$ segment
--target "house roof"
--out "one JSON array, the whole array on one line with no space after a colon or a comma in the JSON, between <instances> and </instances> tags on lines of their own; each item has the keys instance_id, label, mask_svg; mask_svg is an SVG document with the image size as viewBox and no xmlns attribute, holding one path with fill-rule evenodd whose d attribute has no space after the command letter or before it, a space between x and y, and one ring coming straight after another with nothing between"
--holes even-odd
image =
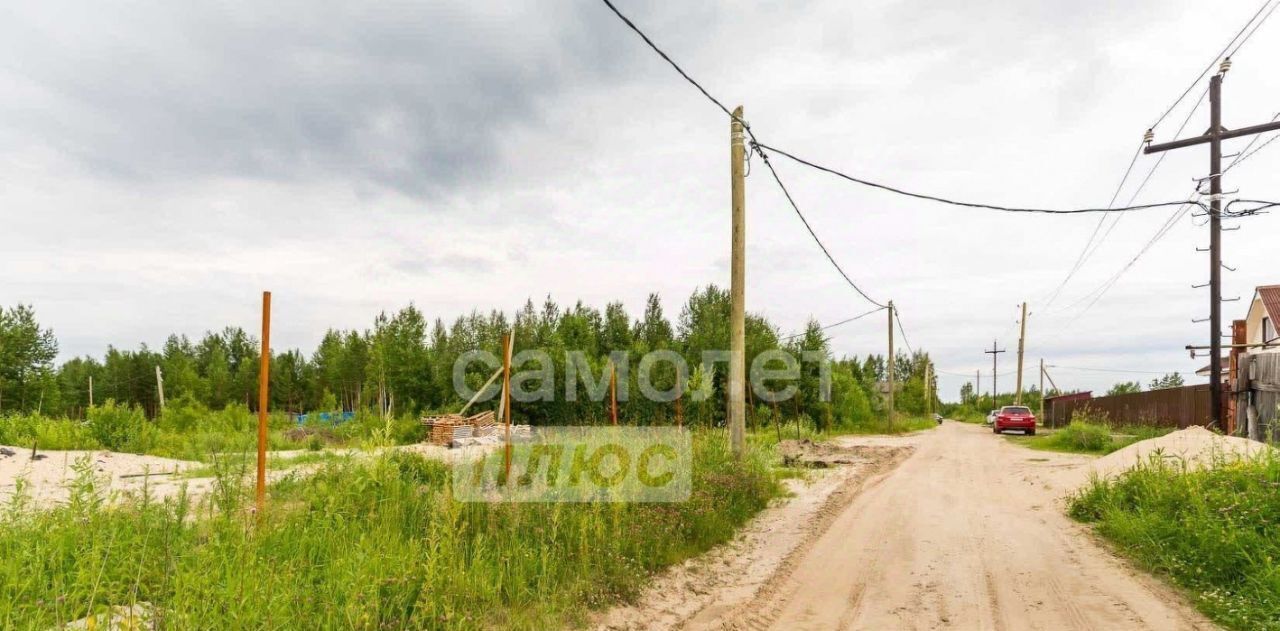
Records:
<instances>
[{"instance_id":1,"label":"house roof","mask_svg":"<svg viewBox=\"0 0 1280 631\"><path fill-rule=\"evenodd\" d=\"M1210 376L1212 371L1211 364L1205 366L1198 370L1194 373L1199 376ZM1227 375L1229 372L1229 357L1223 357L1221 364L1221 371L1223 375Z\"/></svg>"},{"instance_id":2,"label":"house roof","mask_svg":"<svg viewBox=\"0 0 1280 631\"><path fill-rule=\"evenodd\" d=\"M1280 320L1280 285L1257 286L1255 297L1260 300L1268 316L1274 321Z\"/></svg>"}]
</instances>

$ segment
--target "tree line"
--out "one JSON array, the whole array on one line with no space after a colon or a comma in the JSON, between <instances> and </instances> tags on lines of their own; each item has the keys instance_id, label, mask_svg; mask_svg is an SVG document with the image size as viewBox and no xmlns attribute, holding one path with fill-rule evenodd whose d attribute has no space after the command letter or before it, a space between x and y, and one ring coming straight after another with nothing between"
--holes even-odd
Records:
<instances>
[{"instance_id":1,"label":"tree line","mask_svg":"<svg viewBox=\"0 0 1280 631\"><path fill-rule=\"evenodd\" d=\"M554 393L566 392L565 351L580 351L596 380L608 368L610 351L627 351L634 362L650 351L666 350L681 354L691 369L683 388L707 388L713 394L702 401L681 399L685 423L715 425L724 423L727 367L700 368L702 352L728 349L729 291L711 284L692 293L673 322L665 315L659 295L649 295L643 313L633 320L620 302L611 302L602 310L578 302L564 307L549 297L538 306L530 299L511 317L502 311L472 312L447 324L440 318L430 320L415 304L379 316L364 330L328 330L310 356L297 349L271 352L270 408L292 412L353 411L408 415L457 410L465 403L453 384L454 363L463 353L479 349L498 353L502 335L513 331L517 351L540 348L554 364ZM108 400L140 408L154 417L159 407L156 367L160 367L167 401L188 398L216 410L230 406L256 408L260 347L257 337L237 326L206 332L199 340L171 334L161 348L107 349L103 357L77 357L56 365L58 346L53 331L40 327L32 307L21 305L0 311L0 414L18 412L82 418L91 401L100 405ZM801 364L796 398L771 406L752 398L749 414L764 421L778 414L808 417L816 427L867 422L884 416L882 389L887 363L883 354L835 358L820 323L812 319L798 335L784 337L777 326L761 316L749 313L746 319L747 365L760 353L778 349L824 359ZM513 412L521 421L539 424L573 424L607 421L608 401L591 401L583 390L575 402L559 395L548 401L514 403ZM932 359L919 350L910 355L900 353L896 361L896 409L907 414L926 411L924 379ZM619 411L624 423L672 423L676 407L672 402L650 401L640 395L634 364L617 386L631 396ZM678 378L674 365L657 364L650 380L656 390L670 389ZM479 362L469 365L464 380L477 391L493 370ZM830 371L829 400L823 400L820 375L823 361ZM491 409L496 402L487 402L476 409Z\"/></svg>"}]
</instances>

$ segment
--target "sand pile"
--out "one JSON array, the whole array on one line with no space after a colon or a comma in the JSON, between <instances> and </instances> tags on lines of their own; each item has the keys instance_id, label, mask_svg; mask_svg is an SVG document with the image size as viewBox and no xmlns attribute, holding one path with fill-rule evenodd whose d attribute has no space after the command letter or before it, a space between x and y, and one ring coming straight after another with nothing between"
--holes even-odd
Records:
<instances>
[{"instance_id":1,"label":"sand pile","mask_svg":"<svg viewBox=\"0 0 1280 631\"><path fill-rule=\"evenodd\" d=\"M1113 478L1143 463L1148 463L1152 457L1157 455L1166 461L1178 466L1184 461L1189 469L1210 467L1217 463L1229 463L1255 457L1272 450L1267 445L1243 438L1220 435L1198 426L1173 432L1161 437L1140 441L1092 462L1084 468L1085 483L1092 473L1101 478Z\"/></svg>"}]
</instances>

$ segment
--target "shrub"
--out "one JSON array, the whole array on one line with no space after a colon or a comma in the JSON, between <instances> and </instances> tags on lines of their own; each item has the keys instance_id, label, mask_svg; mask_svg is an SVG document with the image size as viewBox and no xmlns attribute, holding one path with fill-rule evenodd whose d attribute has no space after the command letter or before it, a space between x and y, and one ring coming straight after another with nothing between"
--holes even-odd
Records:
<instances>
[{"instance_id":1,"label":"shrub","mask_svg":"<svg viewBox=\"0 0 1280 631\"><path fill-rule=\"evenodd\" d=\"M93 437L101 447L109 450L142 453L154 446L158 433L157 428L147 420L141 409L133 406L118 405L115 401L109 399L105 404L88 409L88 426Z\"/></svg>"}]
</instances>

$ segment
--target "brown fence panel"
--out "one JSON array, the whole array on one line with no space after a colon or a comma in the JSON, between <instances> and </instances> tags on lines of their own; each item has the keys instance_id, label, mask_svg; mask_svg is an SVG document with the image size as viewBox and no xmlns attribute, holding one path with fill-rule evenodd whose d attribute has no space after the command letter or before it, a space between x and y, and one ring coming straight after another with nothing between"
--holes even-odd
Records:
<instances>
[{"instance_id":1,"label":"brown fence panel","mask_svg":"<svg viewBox=\"0 0 1280 631\"><path fill-rule=\"evenodd\" d=\"M1280 414L1280 353L1269 352L1247 354L1242 364L1245 375L1245 385L1237 395L1238 427L1245 431L1241 433L1257 440L1268 440L1273 441L1280 437L1280 423L1277 418Z\"/></svg>"},{"instance_id":2,"label":"brown fence panel","mask_svg":"<svg viewBox=\"0 0 1280 631\"><path fill-rule=\"evenodd\" d=\"M1207 384L1197 385L1135 393L1098 397L1086 400L1055 403L1054 424L1060 426L1067 424L1077 414L1087 409L1091 415L1104 416L1113 424L1185 428L1194 425L1207 425L1210 421L1210 390Z\"/></svg>"}]
</instances>

